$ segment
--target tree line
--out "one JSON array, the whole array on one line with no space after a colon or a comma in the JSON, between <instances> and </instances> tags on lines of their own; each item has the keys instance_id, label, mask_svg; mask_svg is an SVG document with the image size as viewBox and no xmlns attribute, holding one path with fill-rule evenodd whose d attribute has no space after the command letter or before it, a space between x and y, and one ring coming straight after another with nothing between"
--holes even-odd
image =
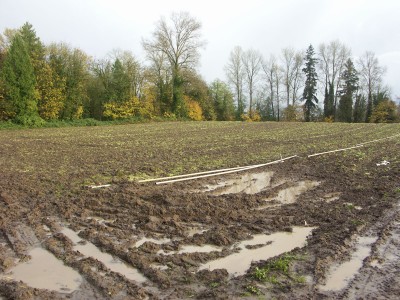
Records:
<instances>
[{"instance_id":1,"label":"tree line","mask_svg":"<svg viewBox=\"0 0 400 300\"><path fill-rule=\"evenodd\" d=\"M312 45L304 52L285 47L280 56L270 55L266 60L258 51L251 49L245 51L239 46L232 50L225 66L226 81L217 79L207 84L197 70L201 50L205 44L201 35L201 23L187 13L173 13L169 19L162 18L157 22L151 37L141 41L146 54L146 63L140 63L131 52L118 50L112 52L105 58L95 60L81 50L62 43L43 44L31 24L25 23L20 29L6 29L0 37L0 120L9 121L32 126L39 126L47 121L92 118L100 120L110 120L130 118L156 118L204 120L286 120L364 122L394 122L398 116L395 103L390 100L389 89L383 83L385 68L381 66L373 53L367 52L354 63L350 49L338 41L320 45L316 54ZM323 110L318 103L323 95Z\"/></svg>"}]
</instances>

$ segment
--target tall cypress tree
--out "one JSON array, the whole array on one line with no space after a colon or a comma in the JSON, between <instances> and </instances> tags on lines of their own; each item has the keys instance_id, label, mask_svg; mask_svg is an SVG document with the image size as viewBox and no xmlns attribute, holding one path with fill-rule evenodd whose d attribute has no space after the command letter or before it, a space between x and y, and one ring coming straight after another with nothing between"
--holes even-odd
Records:
<instances>
[{"instance_id":1,"label":"tall cypress tree","mask_svg":"<svg viewBox=\"0 0 400 300\"><path fill-rule=\"evenodd\" d=\"M352 108L353 110L353 94L356 90L358 86L358 75L353 63L349 58L344 65L345 69L342 74L342 78L344 83L340 92L341 96L338 109L338 117L339 121L346 122L352 122L353 113Z\"/></svg>"},{"instance_id":2,"label":"tall cypress tree","mask_svg":"<svg viewBox=\"0 0 400 300\"><path fill-rule=\"evenodd\" d=\"M17 34L13 39L6 57L4 61L1 76L5 85L6 101L10 102L13 108L15 115L15 122L32 126L39 125L44 121L38 116L37 97L37 93L35 89L36 80L35 79L34 70L27 49L26 45L20 34Z\"/></svg>"},{"instance_id":3,"label":"tall cypress tree","mask_svg":"<svg viewBox=\"0 0 400 300\"><path fill-rule=\"evenodd\" d=\"M305 63L305 67L301 70L305 73L306 77L305 85L302 99L305 100L304 109L305 119L306 123L311 121L312 110L316 107L316 103L318 103L318 99L317 99L316 95L317 75L315 67L317 60L314 56L315 54L314 49L311 44L306 51Z\"/></svg>"}]
</instances>

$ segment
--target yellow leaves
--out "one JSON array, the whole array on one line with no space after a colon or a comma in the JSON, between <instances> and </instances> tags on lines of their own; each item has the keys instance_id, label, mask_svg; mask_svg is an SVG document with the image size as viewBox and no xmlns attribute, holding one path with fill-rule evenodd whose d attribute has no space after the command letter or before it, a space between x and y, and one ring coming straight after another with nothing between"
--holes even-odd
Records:
<instances>
[{"instance_id":1,"label":"yellow leaves","mask_svg":"<svg viewBox=\"0 0 400 300\"><path fill-rule=\"evenodd\" d=\"M154 107L154 103L152 99L144 97L141 101L138 97L134 97L129 100L121 103L111 102L104 104L103 116L112 120L119 119L123 119L138 116L151 119L153 117Z\"/></svg>"},{"instance_id":2,"label":"yellow leaves","mask_svg":"<svg viewBox=\"0 0 400 300\"><path fill-rule=\"evenodd\" d=\"M84 111L84 109L82 105L81 105L79 106L78 106L74 114L73 115L73 119L81 119Z\"/></svg>"},{"instance_id":3,"label":"yellow leaves","mask_svg":"<svg viewBox=\"0 0 400 300\"><path fill-rule=\"evenodd\" d=\"M105 117L113 120L118 119L122 119L134 116L135 112L135 105L134 101L130 100L123 103L119 103L111 102L104 104L104 108L103 115Z\"/></svg>"},{"instance_id":4,"label":"yellow leaves","mask_svg":"<svg viewBox=\"0 0 400 300\"><path fill-rule=\"evenodd\" d=\"M37 79L38 104L39 115L45 120L58 119L60 113L64 105L65 99L64 91L65 87L65 80L59 79L57 75L53 73L50 67L47 63L43 62L38 70Z\"/></svg>"},{"instance_id":5,"label":"yellow leaves","mask_svg":"<svg viewBox=\"0 0 400 300\"><path fill-rule=\"evenodd\" d=\"M253 122L253 121L257 122L261 121L261 117L260 113L256 110L254 111L252 111L252 115L250 118L249 114L242 114L241 116L241 120L247 122Z\"/></svg>"},{"instance_id":6,"label":"yellow leaves","mask_svg":"<svg viewBox=\"0 0 400 300\"><path fill-rule=\"evenodd\" d=\"M370 120L371 122L378 123L391 123L397 121L396 110L396 106L394 102L389 100L384 100L376 106L372 113Z\"/></svg>"},{"instance_id":7,"label":"yellow leaves","mask_svg":"<svg viewBox=\"0 0 400 300\"><path fill-rule=\"evenodd\" d=\"M187 97L185 94L184 99L187 109L188 113L188 117L193 120L197 121L201 121L203 118L203 113L202 109L199 104L199 103L195 101L188 96Z\"/></svg>"}]
</instances>

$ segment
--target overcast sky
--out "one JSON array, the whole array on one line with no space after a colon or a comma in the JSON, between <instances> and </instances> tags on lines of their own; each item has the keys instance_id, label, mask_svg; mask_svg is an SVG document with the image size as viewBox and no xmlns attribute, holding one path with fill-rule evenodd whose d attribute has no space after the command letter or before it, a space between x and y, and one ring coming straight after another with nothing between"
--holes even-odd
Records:
<instances>
[{"instance_id":1,"label":"overcast sky","mask_svg":"<svg viewBox=\"0 0 400 300\"><path fill-rule=\"evenodd\" d=\"M202 23L202 34L207 43L201 53L202 57L199 71L208 82L217 78L226 79L223 69L234 46L239 45L245 50L251 48L258 50L266 57L272 54L279 55L282 48L290 46L296 49L304 49L311 43L316 49L320 43L338 39L352 49L352 53L355 58L366 51L373 51L377 56L381 65L387 66L386 83L392 87L393 96L400 96L400 0L225 0L202 0L198 1L180 0L142 0L136 1L118 0L0 0L0 32L7 28L18 28L27 21L33 25L38 35L44 43L57 42L65 42L84 51L95 58L102 58L113 49L129 50L141 60L145 60L141 44L142 38L149 38L161 16L169 17L172 12L187 11Z\"/></svg>"}]
</instances>

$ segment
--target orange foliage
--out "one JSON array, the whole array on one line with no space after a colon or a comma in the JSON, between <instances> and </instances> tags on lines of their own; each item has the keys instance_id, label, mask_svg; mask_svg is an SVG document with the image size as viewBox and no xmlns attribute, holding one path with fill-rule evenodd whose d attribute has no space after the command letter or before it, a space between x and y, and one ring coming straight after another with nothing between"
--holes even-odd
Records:
<instances>
[{"instance_id":1,"label":"orange foliage","mask_svg":"<svg viewBox=\"0 0 400 300\"><path fill-rule=\"evenodd\" d=\"M195 101L188 96L187 97L185 94L184 99L187 109L188 113L188 117L193 120L198 121L204 120L203 119L203 113L202 109L199 104L199 103Z\"/></svg>"}]
</instances>

